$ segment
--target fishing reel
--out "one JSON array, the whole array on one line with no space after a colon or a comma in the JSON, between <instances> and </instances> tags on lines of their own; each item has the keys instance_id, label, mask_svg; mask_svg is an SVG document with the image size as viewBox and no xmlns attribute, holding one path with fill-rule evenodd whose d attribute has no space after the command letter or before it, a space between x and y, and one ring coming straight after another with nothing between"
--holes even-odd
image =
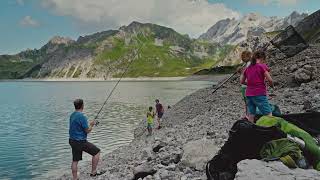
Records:
<instances>
[{"instance_id":1,"label":"fishing reel","mask_svg":"<svg viewBox=\"0 0 320 180\"><path fill-rule=\"evenodd\" d=\"M96 120L95 119L95 124L93 125L97 126L101 123L100 122Z\"/></svg>"}]
</instances>

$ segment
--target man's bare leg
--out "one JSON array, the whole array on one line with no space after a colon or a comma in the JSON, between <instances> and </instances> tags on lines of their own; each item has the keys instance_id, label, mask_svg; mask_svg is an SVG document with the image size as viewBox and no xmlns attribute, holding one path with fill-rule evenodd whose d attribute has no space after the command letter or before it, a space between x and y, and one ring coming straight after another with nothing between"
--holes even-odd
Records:
<instances>
[{"instance_id":1,"label":"man's bare leg","mask_svg":"<svg viewBox=\"0 0 320 180\"><path fill-rule=\"evenodd\" d=\"M97 166L99 161L100 155L100 151L99 153L92 157L92 169L91 174L95 175L97 172Z\"/></svg>"},{"instance_id":2,"label":"man's bare leg","mask_svg":"<svg viewBox=\"0 0 320 180\"><path fill-rule=\"evenodd\" d=\"M161 124L161 118L158 117L157 119L158 123L158 129L162 128L161 127L160 122Z\"/></svg>"},{"instance_id":3,"label":"man's bare leg","mask_svg":"<svg viewBox=\"0 0 320 180\"><path fill-rule=\"evenodd\" d=\"M79 161L73 161L71 166L73 178L73 180L78 180L77 168L78 162Z\"/></svg>"}]
</instances>

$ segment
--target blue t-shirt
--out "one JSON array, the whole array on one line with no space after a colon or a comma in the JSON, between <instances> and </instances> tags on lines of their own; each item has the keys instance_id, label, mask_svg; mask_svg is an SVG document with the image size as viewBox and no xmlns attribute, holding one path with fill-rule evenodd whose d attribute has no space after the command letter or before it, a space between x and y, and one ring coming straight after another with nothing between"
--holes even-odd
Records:
<instances>
[{"instance_id":1,"label":"blue t-shirt","mask_svg":"<svg viewBox=\"0 0 320 180\"><path fill-rule=\"evenodd\" d=\"M78 112L76 111L71 114L69 122L69 137L70 139L79 141L82 140L86 140L87 138L87 134L85 131L85 129L89 128L87 119L82 112Z\"/></svg>"}]
</instances>

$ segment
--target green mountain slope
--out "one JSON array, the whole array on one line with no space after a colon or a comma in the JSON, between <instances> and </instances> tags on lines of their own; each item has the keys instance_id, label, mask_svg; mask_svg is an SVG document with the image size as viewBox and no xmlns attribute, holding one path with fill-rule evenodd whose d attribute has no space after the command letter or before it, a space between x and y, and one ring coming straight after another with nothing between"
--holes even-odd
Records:
<instances>
[{"instance_id":1,"label":"green mountain slope","mask_svg":"<svg viewBox=\"0 0 320 180\"><path fill-rule=\"evenodd\" d=\"M226 46L221 46L217 44L191 39L186 35L182 35L170 28L165 27L153 24L145 24L134 22L129 25L121 27L119 30L113 30L96 33L85 37L79 37L77 41L59 37L55 37L39 50L31 50L23 52L13 56L5 55L0 57L0 78L4 79L17 78L103 78L118 77L123 73L130 62L132 63L125 77L159 77L182 76L190 75L201 69L210 67L223 58L231 49Z\"/></svg>"}]
</instances>

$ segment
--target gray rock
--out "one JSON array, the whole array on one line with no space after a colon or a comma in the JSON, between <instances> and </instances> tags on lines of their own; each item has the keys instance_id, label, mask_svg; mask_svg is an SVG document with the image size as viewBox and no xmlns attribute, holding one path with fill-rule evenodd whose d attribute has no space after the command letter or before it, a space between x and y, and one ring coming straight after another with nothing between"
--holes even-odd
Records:
<instances>
[{"instance_id":1,"label":"gray rock","mask_svg":"<svg viewBox=\"0 0 320 180\"><path fill-rule=\"evenodd\" d=\"M289 71L292 72L296 71L298 69L298 65L296 64L292 64L294 65L290 66Z\"/></svg>"},{"instance_id":2,"label":"gray rock","mask_svg":"<svg viewBox=\"0 0 320 180\"><path fill-rule=\"evenodd\" d=\"M166 170L171 171L175 171L176 167L176 165L175 164L171 164L165 168Z\"/></svg>"},{"instance_id":3,"label":"gray rock","mask_svg":"<svg viewBox=\"0 0 320 180\"><path fill-rule=\"evenodd\" d=\"M161 142L156 142L156 143L153 148L153 151L157 153L158 152L159 152L161 148L165 147L167 144L165 142L159 141Z\"/></svg>"},{"instance_id":4,"label":"gray rock","mask_svg":"<svg viewBox=\"0 0 320 180\"><path fill-rule=\"evenodd\" d=\"M236 175L235 180L277 180L277 179L282 180L319 180L320 174L318 171L314 170L292 169L290 169L282 163L277 161L278 162L265 162L258 160L245 160L238 163L238 171Z\"/></svg>"},{"instance_id":5,"label":"gray rock","mask_svg":"<svg viewBox=\"0 0 320 180\"><path fill-rule=\"evenodd\" d=\"M134 173L134 178L132 179L136 180L140 178L142 178L142 179L148 176L148 175L152 175L156 173L158 171L156 170L149 165L150 164L145 163L145 164L140 165L134 168L133 175Z\"/></svg>"},{"instance_id":6,"label":"gray rock","mask_svg":"<svg viewBox=\"0 0 320 180\"><path fill-rule=\"evenodd\" d=\"M150 175L149 175L142 180L153 180L153 177Z\"/></svg>"},{"instance_id":7,"label":"gray rock","mask_svg":"<svg viewBox=\"0 0 320 180\"><path fill-rule=\"evenodd\" d=\"M303 68L298 69L295 73L294 76L294 77L297 83L301 84L302 83L307 83L311 81L312 79L312 72L310 72L310 71Z\"/></svg>"},{"instance_id":8,"label":"gray rock","mask_svg":"<svg viewBox=\"0 0 320 180\"><path fill-rule=\"evenodd\" d=\"M153 152L151 147L146 147L148 148L144 148L142 151L141 159L147 159L149 161L153 159Z\"/></svg>"},{"instance_id":9,"label":"gray rock","mask_svg":"<svg viewBox=\"0 0 320 180\"><path fill-rule=\"evenodd\" d=\"M159 171L159 172L161 179L165 179L163 180L167 179L170 179L171 175L170 175L168 170L162 169L160 170Z\"/></svg>"},{"instance_id":10,"label":"gray rock","mask_svg":"<svg viewBox=\"0 0 320 180\"><path fill-rule=\"evenodd\" d=\"M184 176L181 177L180 180L187 180L188 178L188 177L184 175Z\"/></svg>"},{"instance_id":11,"label":"gray rock","mask_svg":"<svg viewBox=\"0 0 320 180\"><path fill-rule=\"evenodd\" d=\"M214 141L205 139L201 139L201 140L192 141L187 143L183 147L184 154L183 154L181 162L185 165L189 167L194 168L198 170L203 170L206 163L208 161L215 155L218 150L218 147L216 146Z\"/></svg>"}]
</instances>

